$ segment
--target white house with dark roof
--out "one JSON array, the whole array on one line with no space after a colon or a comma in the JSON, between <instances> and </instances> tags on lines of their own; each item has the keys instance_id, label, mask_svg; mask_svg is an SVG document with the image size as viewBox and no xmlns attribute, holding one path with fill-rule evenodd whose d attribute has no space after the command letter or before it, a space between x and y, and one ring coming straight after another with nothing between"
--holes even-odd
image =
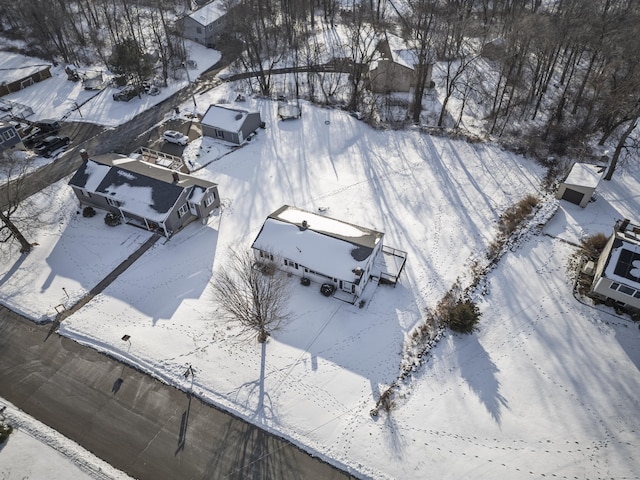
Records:
<instances>
[{"instance_id":1,"label":"white house with dark roof","mask_svg":"<svg viewBox=\"0 0 640 480\"><path fill-rule=\"evenodd\" d=\"M593 196L597 187L602 179L605 167L601 166L583 163L575 163L572 167L565 181L561 183L556 194L556 198L568 201L584 208L589 202Z\"/></svg>"},{"instance_id":2,"label":"white house with dark roof","mask_svg":"<svg viewBox=\"0 0 640 480\"><path fill-rule=\"evenodd\" d=\"M83 163L73 176L69 183L82 205L101 209L120 215L124 222L160 233L168 238L193 220L207 218L220 203L217 185L213 183L150 163L116 154L109 154L91 158L82 150Z\"/></svg>"},{"instance_id":3,"label":"white house with dark roof","mask_svg":"<svg viewBox=\"0 0 640 480\"><path fill-rule=\"evenodd\" d=\"M202 135L240 145L246 141L248 137L262 125L262 121L259 112L253 112L224 105L210 105L201 120Z\"/></svg>"},{"instance_id":4,"label":"white house with dark roof","mask_svg":"<svg viewBox=\"0 0 640 480\"><path fill-rule=\"evenodd\" d=\"M190 39L207 47L213 48L224 26L227 9L223 0L215 0L190 13L179 19L178 23L182 28L184 37Z\"/></svg>"},{"instance_id":5,"label":"white house with dark roof","mask_svg":"<svg viewBox=\"0 0 640 480\"><path fill-rule=\"evenodd\" d=\"M591 289L595 295L640 310L640 226L631 224L629 219L617 222L613 233L602 252L597 264Z\"/></svg>"},{"instance_id":6,"label":"white house with dark roof","mask_svg":"<svg viewBox=\"0 0 640 480\"><path fill-rule=\"evenodd\" d=\"M371 279L380 280L382 273L386 273L383 248L383 233L287 205L284 205L268 216L252 245L256 258L275 262L279 269L310 280L317 283L330 283L336 286L338 297L354 303L360 297ZM392 276L396 282L406 259L405 253L399 268Z\"/></svg>"}]
</instances>

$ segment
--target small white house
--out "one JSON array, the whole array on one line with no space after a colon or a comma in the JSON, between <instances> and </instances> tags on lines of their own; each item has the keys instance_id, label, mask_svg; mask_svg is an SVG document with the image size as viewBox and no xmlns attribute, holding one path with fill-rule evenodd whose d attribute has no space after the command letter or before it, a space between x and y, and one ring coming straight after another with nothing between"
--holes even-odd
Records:
<instances>
[{"instance_id":1,"label":"small white house","mask_svg":"<svg viewBox=\"0 0 640 480\"><path fill-rule=\"evenodd\" d=\"M584 208L589 202L593 196L598 185L602 178L605 167L601 166L582 163L575 163L565 181L561 183L556 194L556 198L568 201Z\"/></svg>"},{"instance_id":2,"label":"small white house","mask_svg":"<svg viewBox=\"0 0 640 480\"><path fill-rule=\"evenodd\" d=\"M286 204L268 216L252 245L256 258L275 262L279 269L317 283L330 283L336 287L336 294L346 294L344 299L353 303L360 297L371 278L379 281L381 274L381 266L385 263L378 258L383 256L383 233L287 205ZM395 282L398 277L406 259L405 253L399 269L394 277ZM391 249L395 254L404 253Z\"/></svg>"},{"instance_id":3,"label":"small white house","mask_svg":"<svg viewBox=\"0 0 640 480\"><path fill-rule=\"evenodd\" d=\"M201 121L202 135L240 145L246 141L252 133L255 131L263 124L259 112L250 112L245 110L222 105L210 105L203 117Z\"/></svg>"},{"instance_id":4,"label":"small white house","mask_svg":"<svg viewBox=\"0 0 640 480\"><path fill-rule=\"evenodd\" d=\"M614 231L602 252L597 264L591 289L596 296L606 299L640 310L640 226L630 224L629 219L616 223Z\"/></svg>"}]
</instances>

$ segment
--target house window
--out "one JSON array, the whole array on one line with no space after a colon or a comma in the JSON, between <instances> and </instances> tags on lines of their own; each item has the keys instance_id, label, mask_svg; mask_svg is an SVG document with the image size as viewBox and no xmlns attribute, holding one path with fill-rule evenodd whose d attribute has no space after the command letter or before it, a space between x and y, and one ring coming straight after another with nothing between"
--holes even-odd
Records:
<instances>
[{"instance_id":1,"label":"house window","mask_svg":"<svg viewBox=\"0 0 640 480\"><path fill-rule=\"evenodd\" d=\"M120 202L111 198L107 197L106 200L108 204L109 205L114 207L118 207L120 206Z\"/></svg>"},{"instance_id":2,"label":"house window","mask_svg":"<svg viewBox=\"0 0 640 480\"><path fill-rule=\"evenodd\" d=\"M266 258L269 260L273 261L274 259L273 255L267 252L260 250L259 253L261 258Z\"/></svg>"},{"instance_id":3,"label":"house window","mask_svg":"<svg viewBox=\"0 0 640 480\"><path fill-rule=\"evenodd\" d=\"M197 28L196 26L196 32L199 34L203 33L202 32L202 28L198 26Z\"/></svg>"},{"instance_id":4,"label":"house window","mask_svg":"<svg viewBox=\"0 0 640 480\"><path fill-rule=\"evenodd\" d=\"M222 130L216 129L215 128L215 133L218 138L224 138L224 132Z\"/></svg>"},{"instance_id":5,"label":"house window","mask_svg":"<svg viewBox=\"0 0 640 480\"><path fill-rule=\"evenodd\" d=\"M619 289L617 290L625 294L632 296L636 293L636 290L631 288L624 285L620 285Z\"/></svg>"},{"instance_id":6,"label":"house window","mask_svg":"<svg viewBox=\"0 0 640 480\"><path fill-rule=\"evenodd\" d=\"M205 203L205 207L208 207L214 202L215 198L215 192L210 192L205 198L204 205Z\"/></svg>"},{"instance_id":7,"label":"house window","mask_svg":"<svg viewBox=\"0 0 640 480\"><path fill-rule=\"evenodd\" d=\"M184 204L179 208L178 213L178 217L181 218L186 214L188 210L188 205L186 204Z\"/></svg>"},{"instance_id":8,"label":"house window","mask_svg":"<svg viewBox=\"0 0 640 480\"><path fill-rule=\"evenodd\" d=\"M640 291L619 283L617 282L613 282L610 286L611 290L615 290L627 295L632 296L635 298L640 298Z\"/></svg>"},{"instance_id":9,"label":"house window","mask_svg":"<svg viewBox=\"0 0 640 480\"><path fill-rule=\"evenodd\" d=\"M3 133L4 140L9 140L14 137L15 137L15 132L12 130L8 130L4 132Z\"/></svg>"}]
</instances>

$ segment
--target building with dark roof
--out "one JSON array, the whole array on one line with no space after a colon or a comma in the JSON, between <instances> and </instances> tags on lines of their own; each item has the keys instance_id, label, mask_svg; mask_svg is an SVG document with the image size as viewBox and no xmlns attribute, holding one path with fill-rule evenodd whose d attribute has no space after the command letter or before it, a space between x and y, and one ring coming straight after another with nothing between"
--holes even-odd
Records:
<instances>
[{"instance_id":1,"label":"building with dark roof","mask_svg":"<svg viewBox=\"0 0 640 480\"><path fill-rule=\"evenodd\" d=\"M33 63L32 59L15 53L4 52L0 59L0 96L2 96L19 91L30 86L37 82L50 78L51 74L50 69L52 64L44 63Z\"/></svg>"},{"instance_id":2,"label":"building with dark roof","mask_svg":"<svg viewBox=\"0 0 640 480\"><path fill-rule=\"evenodd\" d=\"M388 272L388 265L384 258L389 252L383 248L384 233L286 205L284 205L268 216L252 245L257 260L273 261L279 269L320 284L329 283L336 287L336 296L353 304L361 296L370 280L391 279L388 283L396 283L406 259L406 253L390 249L397 254L402 253L400 265L391 276Z\"/></svg>"},{"instance_id":3,"label":"building with dark roof","mask_svg":"<svg viewBox=\"0 0 640 480\"><path fill-rule=\"evenodd\" d=\"M251 134L257 130L262 124L261 116L259 112L250 112L245 110L222 105L210 105L201 120L202 135L239 145L243 143L249 139Z\"/></svg>"},{"instance_id":4,"label":"building with dark roof","mask_svg":"<svg viewBox=\"0 0 640 480\"><path fill-rule=\"evenodd\" d=\"M617 222L612 234L599 258L594 274L594 278L591 289L596 296L613 301L626 307L630 307L640 310L640 226L631 224L629 220L625 220Z\"/></svg>"},{"instance_id":5,"label":"building with dark roof","mask_svg":"<svg viewBox=\"0 0 640 480\"><path fill-rule=\"evenodd\" d=\"M168 238L193 220L207 218L220 204L217 184L137 159L115 154L104 155L91 158L82 150L83 163L71 179L69 183L82 205L94 207L120 215L123 222L127 223L160 233Z\"/></svg>"},{"instance_id":6,"label":"building with dark roof","mask_svg":"<svg viewBox=\"0 0 640 480\"><path fill-rule=\"evenodd\" d=\"M0 121L0 155L7 156L16 150L24 150L25 148L19 135L14 125L9 122Z\"/></svg>"}]
</instances>

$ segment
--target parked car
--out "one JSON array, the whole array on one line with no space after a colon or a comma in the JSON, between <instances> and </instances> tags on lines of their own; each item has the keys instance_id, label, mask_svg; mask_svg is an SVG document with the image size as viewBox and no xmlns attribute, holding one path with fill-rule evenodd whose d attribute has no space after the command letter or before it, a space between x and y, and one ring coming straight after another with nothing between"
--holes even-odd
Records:
<instances>
[{"instance_id":1,"label":"parked car","mask_svg":"<svg viewBox=\"0 0 640 480\"><path fill-rule=\"evenodd\" d=\"M168 130L163 133L162 138L167 142L176 144L184 146L189 142L189 138L181 133L176 131Z\"/></svg>"},{"instance_id":2,"label":"parked car","mask_svg":"<svg viewBox=\"0 0 640 480\"><path fill-rule=\"evenodd\" d=\"M127 85L120 91L113 94L113 100L118 101L128 101L139 94L143 90L139 87L134 85Z\"/></svg>"},{"instance_id":3,"label":"parked car","mask_svg":"<svg viewBox=\"0 0 640 480\"><path fill-rule=\"evenodd\" d=\"M58 132L60 128L60 123L56 120L46 119L48 120L42 120L35 122L34 126L40 129L40 132L53 134Z\"/></svg>"},{"instance_id":4,"label":"parked car","mask_svg":"<svg viewBox=\"0 0 640 480\"><path fill-rule=\"evenodd\" d=\"M34 150L39 156L50 157L52 153L70 144L70 138L65 136L47 136Z\"/></svg>"}]
</instances>

